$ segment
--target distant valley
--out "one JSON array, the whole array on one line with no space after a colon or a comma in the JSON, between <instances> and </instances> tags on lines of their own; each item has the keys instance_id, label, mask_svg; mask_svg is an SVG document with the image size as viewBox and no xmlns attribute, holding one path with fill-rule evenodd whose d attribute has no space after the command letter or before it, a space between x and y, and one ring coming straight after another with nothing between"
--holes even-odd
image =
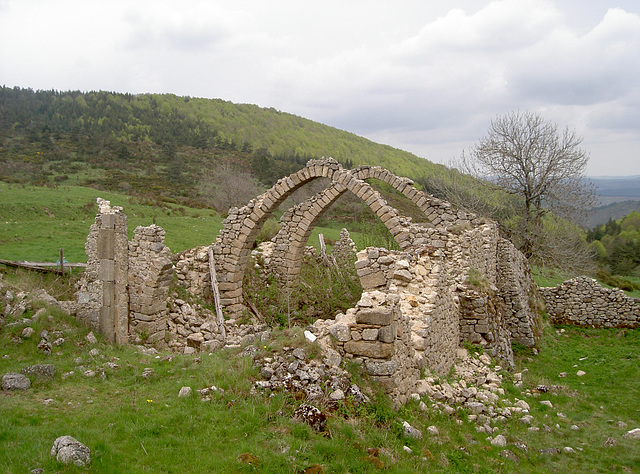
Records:
<instances>
[{"instance_id":1,"label":"distant valley","mask_svg":"<svg viewBox=\"0 0 640 474\"><path fill-rule=\"evenodd\" d=\"M586 227L591 228L600 224L605 223L611 218L618 219L626 215L635 210L640 212L640 175L623 177L617 176L589 177L589 179L596 187L596 192L598 199L599 207L592 209L587 218Z\"/></svg>"}]
</instances>

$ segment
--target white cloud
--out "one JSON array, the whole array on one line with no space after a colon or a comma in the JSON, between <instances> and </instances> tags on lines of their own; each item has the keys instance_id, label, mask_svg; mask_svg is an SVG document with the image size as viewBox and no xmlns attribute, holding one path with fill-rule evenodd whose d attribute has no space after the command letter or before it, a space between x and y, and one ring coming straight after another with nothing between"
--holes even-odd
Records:
<instances>
[{"instance_id":1,"label":"white cloud","mask_svg":"<svg viewBox=\"0 0 640 474\"><path fill-rule=\"evenodd\" d=\"M447 1L402 0L394 3L378 0L326 0L321 3L280 0L265 2L256 0L214 1L127 0L0 0L0 76L6 85L50 89L101 89L128 92L169 92L183 95L215 97L280 109L351 131L444 162L485 135L490 118L512 110L534 109L553 121L576 128L592 151L592 168L611 168L616 162L625 163L618 171L640 173L640 99L640 5L635 1L567 0L559 3L545 0Z\"/></svg>"}]
</instances>

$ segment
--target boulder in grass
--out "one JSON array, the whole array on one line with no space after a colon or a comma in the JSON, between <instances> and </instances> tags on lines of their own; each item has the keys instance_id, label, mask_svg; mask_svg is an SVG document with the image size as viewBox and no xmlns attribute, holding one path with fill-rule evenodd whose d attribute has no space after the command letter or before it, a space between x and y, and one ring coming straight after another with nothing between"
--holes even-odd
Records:
<instances>
[{"instance_id":1,"label":"boulder in grass","mask_svg":"<svg viewBox=\"0 0 640 474\"><path fill-rule=\"evenodd\" d=\"M635 428L637 429L633 429L624 434L623 437L632 439L636 439L640 440L640 428Z\"/></svg>"},{"instance_id":2,"label":"boulder in grass","mask_svg":"<svg viewBox=\"0 0 640 474\"><path fill-rule=\"evenodd\" d=\"M90 449L86 446L71 436L61 436L55 440L51 450L50 455L56 457L56 460L64 464L73 464L79 467L84 467L90 464Z\"/></svg>"},{"instance_id":3,"label":"boulder in grass","mask_svg":"<svg viewBox=\"0 0 640 474\"><path fill-rule=\"evenodd\" d=\"M55 375L55 366L52 364L36 364L23 368L21 371L22 374L27 375L34 375L41 378L46 379L52 379Z\"/></svg>"},{"instance_id":4,"label":"boulder in grass","mask_svg":"<svg viewBox=\"0 0 640 474\"><path fill-rule=\"evenodd\" d=\"M19 373L14 373L10 372L5 374L2 378L1 383L2 390L8 391L11 390L26 390L30 388L31 384L30 379L24 375Z\"/></svg>"}]
</instances>

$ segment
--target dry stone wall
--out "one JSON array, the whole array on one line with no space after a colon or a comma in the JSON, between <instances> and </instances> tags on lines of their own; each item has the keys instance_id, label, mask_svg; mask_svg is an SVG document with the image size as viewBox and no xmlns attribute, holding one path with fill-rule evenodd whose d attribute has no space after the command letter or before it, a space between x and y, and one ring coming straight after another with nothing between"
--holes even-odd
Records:
<instances>
[{"instance_id":1,"label":"dry stone wall","mask_svg":"<svg viewBox=\"0 0 640 474\"><path fill-rule=\"evenodd\" d=\"M582 276L565 282L553 288L540 288L549 315L554 324L568 324L587 327L610 328L640 328L640 303L635 299L626 296L622 290L618 289L603 288L596 280Z\"/></svg>"},{"instance_id":2,"label":"dry stone wall","mask_svg":"<svg viewBox=\"0 0 640 474\"><path fill-rule=\"evenodd\" d=\"M197 295L205 301L213 301L213 298L209 268L208 247L198 247L184 251L174 256L175 268L175 272L178 284L182 287L189 293L193 295Z\"/></svg>"},{"instance_id":3,"label":"dry stone wall","mask_svg":"<svg viewBox=\"0 0 640 474\"><path fill-rule=\"evenodd\" d=\"M505 322L513 341L528 347L534 347L542 334L541 321L538 313L541 306L542 298L534 281L527 261L523 254L517 250L511 242L505 239L498 239L497 278L496 283L500 300L504 306L504 312L507 316Z\"/></svg>"},{"instance_id":4,"label":"dry stone wall","mask_svg":"<svg viewBox=\"0 0 640 474\"><path fill-rule=\"evenodd\" d=\"M169 311L167 303L169 292L169 288L173 273L173 265L169 248L164 245L165 231L155 224L148 227L137 227L134 231L134 235L129 245L129 269L128 274L129 288L129 325L131 334L140 336L143 340L161 347L166 347Z\"/></svg>"},{"instance_id":5,"label":"dry stone wall","mask_svg":"<svg viewBox=\"0 0 640 474\"><path fill-rule=\"evenodd\" d=\"M355 308L348 310L346 314L339 314L335 320L317 320L313 326L313 330L328 356L335 360L347 359L362 365L364 371L384 389L391 396L400 403L406 402L409 393L419 378L420 372L413 356L410 322L400 309L399 296L377 291L363 293L362 297Z\"/></svg>"}]
</instances>

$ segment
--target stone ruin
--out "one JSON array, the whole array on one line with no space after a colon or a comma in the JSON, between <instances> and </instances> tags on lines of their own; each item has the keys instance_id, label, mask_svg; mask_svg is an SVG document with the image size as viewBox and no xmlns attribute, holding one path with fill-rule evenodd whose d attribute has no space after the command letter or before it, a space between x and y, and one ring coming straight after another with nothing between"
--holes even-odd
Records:
<instances>
[{"instance_id":1,"label":"stone ruin","mask_svg":"<svg viewBox=\"0 0 640 474\"><path fill-rule=\"evenodd\" d=\"M157 226L137 227L131 241L127 241L126 217L121 209L99 199L99 212L87 238L88 266L77 290L78 319L118 343L140 343L187 353L241 345L269 337L269 328L262 324L239 325L239 321L248 313L243 300L243 273L252 256L258 231L281 203L297 189L317 179L327 178L332 182L326 189L283 213L280 231L262 250L268 249L268 257L260 260L266 271L277 276L282 285L288 285L298 277L309 236L314 226L331 205L347 190L362 200L384 224L401 249L368 248L356 253L354 245L344 230L332 257L354 264L364 292L356 307L337 315L328 315L308 328L337 363L346 358L358 363L398 401L404 401L424 368L444 374L453 366L459 346L465 342L480 344L507 365L513 365L512 341L533 348L540 334L539 316L536 310L537 288L531 277L526 259L510 242L500 237L497 223L472 215L415 188L411 179L399 177L380 167L362 166L348 171L332 158L309 161L304 169L279 180L272 188L240 208L232 208L213 244L172 255L164 244L164 230ZM390 206L365 179L376 179L388 184L412 201L424 216L425 223L415 223Z\"/></svg>"},{"instance_id":2,"label":"stone ruin","mask_svg":"<svg viewBox=\"0 0 640 474\"><path fill-rule=\"evenodd\" d=\"M540 292L544 298L547 311L553 324L568 324L585 327L614 328L640 328L640 300L629 297L620 289L602 288L595 279L583 276L566 281L553 288L540 288Z\"/></svg>"}]
</instances>

